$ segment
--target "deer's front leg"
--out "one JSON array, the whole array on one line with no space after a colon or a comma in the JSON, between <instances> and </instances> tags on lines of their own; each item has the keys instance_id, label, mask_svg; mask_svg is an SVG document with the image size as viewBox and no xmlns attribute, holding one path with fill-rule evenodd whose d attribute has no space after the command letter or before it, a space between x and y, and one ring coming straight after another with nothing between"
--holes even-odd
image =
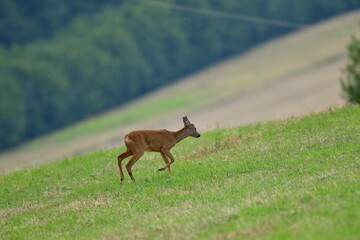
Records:
<instances>
[{"instance_id":1,"label":"deer's front leg","mask_svg":"<svg viewBox=\"0 0 360 240\"><path fill-rule=\"evenodd\" d=\"M163 152L160 152L162 157L164 160L166 165L169 164L169 161L166 156ZM170 176L171 174L171 172L170 167L169 165L168 169ZM162 171L166 169L159 168L161 169L158 169L158 171Z\"/></svg>"},{"instance_id":2,"label":"deer's front leg","mask_svg":"<svg viewBox=\"0 0 360 240\"><path fill-rule=\"evenodd\" d=\"M166 169L167 168L169 168L170 171L170 165L174 163L175 159L174 158L171 154L169 150L164 148L161 148L161 150L162 154L166 155L164 156L170 158L170 162L169 162L163 167L158 170L158 171L162 171Z\"/></svg>"}]
</instances>

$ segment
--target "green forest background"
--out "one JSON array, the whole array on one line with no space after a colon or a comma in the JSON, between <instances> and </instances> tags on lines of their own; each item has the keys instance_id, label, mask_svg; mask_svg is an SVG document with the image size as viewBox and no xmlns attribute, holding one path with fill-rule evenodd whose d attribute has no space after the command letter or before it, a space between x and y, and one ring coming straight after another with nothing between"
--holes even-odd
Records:
<instances>
[{"instance_id":1,"label":"green forest background","mask_svg":"<svg viewBox=\"0 0 360 240\"><path fill-rule=\"evenodd\" d=\"M13 147L27 140L120 105L214 62L241 52L261 42L294 30L290 28L238 21L146 5L144 1L86 0L69 1L47 0L1 0L0 5L0 151ZM270 0L228 0L224 1L212 0L171 0L163 2L196 8L291 22L307 25L340 13L360 8L360 0Z\"/></svg>"}]
</instances>

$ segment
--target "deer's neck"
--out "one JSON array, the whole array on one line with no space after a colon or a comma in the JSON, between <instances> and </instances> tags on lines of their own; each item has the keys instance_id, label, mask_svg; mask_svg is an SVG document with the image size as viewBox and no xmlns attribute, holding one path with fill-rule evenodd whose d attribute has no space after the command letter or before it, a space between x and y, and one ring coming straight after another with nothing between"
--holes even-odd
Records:
<instances>
[{"instance_id":1,"label":"deer's neck","mask_svg":"<svg viewBox=\"0 0 360 240\"><path fill-rule=\"evenodd\" d=\"M185 127L184 128L176 132L173 132L174 136L176 140L176 142L178 142L189 136L189 135Z\"/></svg>"}]
</instances>

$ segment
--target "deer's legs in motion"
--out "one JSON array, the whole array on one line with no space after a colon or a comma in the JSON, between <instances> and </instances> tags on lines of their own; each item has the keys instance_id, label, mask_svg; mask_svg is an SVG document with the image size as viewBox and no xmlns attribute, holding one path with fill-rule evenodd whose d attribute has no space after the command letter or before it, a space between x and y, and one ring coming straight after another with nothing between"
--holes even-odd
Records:
<instances>
[{"instance_id":1,"label":"deer's legs in motion","mask_svg":"<svg viewBox=\"0 0 360 240\"><path fill-rule=\"evenodd\" d=\"M170 151L164 148L161 148L161 153L165 155L165 157L166 157L170 158L170 162L166 163L166 165L158 170L158 171L162 171L166 169L167 168L169 168L169 172L170 170L170 165L174 163L175 159L174 158L171 154Z\"/></svg>"},{"instance_id":2,"label":"deer's legs in motion","mask_svg":"<svg viewBox=\"0 0 360 240\"><path fill-rule=\"evenodd\" d=\"M128 173L132 180L132 181L136 181L135 180L132 174L131 169L132 167L136 162L144 153L145 152L135 152L133 155L133 156L127 164L126 163L126 168Z\"/></svg>"},{"instance_id":3,"label":"deer's legs in motion","mask_svg":"<svg viewBox=\"0 0 360 240\"><path fill-rule=\"evenodd\" d=\"M131 151L128 148L127 151L118 156L118 165L120 173L120 183L122 184L124 181L124 176L122 168L122 161L126 158L132 155L133 155Z\"/></svg>"},{"instance_id":4,"label":"deer's legs in motion","mask_svg":"<svg viewBox=\"0 0 360 240\"><path fill-rule=\"evenodd\" d=\"M168 165L169 163L169 161L165 154L162 152L160 152L162 157L164 160L166 165ZM168 167L169 174L171 175L171 172L170 165ZM157 170L160 171L165 170L161 168L159 169Z\"/></svg>"}]
</instances>

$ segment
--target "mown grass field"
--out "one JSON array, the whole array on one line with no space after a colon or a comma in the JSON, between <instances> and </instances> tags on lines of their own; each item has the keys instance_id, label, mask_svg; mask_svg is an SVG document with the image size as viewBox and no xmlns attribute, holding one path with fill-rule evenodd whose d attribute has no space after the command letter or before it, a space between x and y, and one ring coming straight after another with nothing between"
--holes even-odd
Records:
<instances>
[{"instance_id":1,"label":"mown grass field","mask_svg":"<svg viewBox=\"0 0 360 240\"><path fill-rule=\"evenodd\" d=\"M137 181L134 185L127 175L125 185L120 187L116 156L124 149L110 149L0 176L0 239L359 239L360 233L360 163L359 159L360 153L360 106L332 110L300 118L295 118L203 133L200 139L185 139L172 150L176 160L172 168L173 176L169 176L167 171L161 172L155 171L164 164L160 154L147 153L134 166L133 173Z\"/></svg>"}]
</instances>

